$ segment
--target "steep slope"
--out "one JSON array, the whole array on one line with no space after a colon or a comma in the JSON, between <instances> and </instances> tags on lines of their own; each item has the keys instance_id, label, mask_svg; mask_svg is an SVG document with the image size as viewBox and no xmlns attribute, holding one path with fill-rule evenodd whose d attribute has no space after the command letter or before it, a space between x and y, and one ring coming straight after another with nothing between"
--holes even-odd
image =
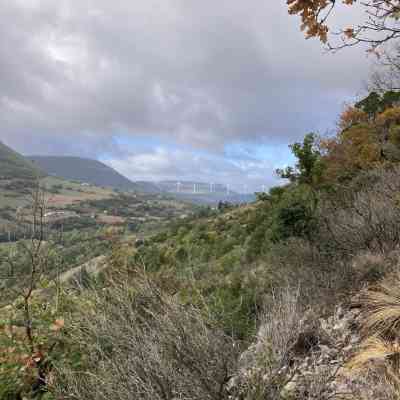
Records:
<instances>
[{"instance_id":1,"label":"steep slope","mask_svg":"<svg viewBox=\"0 0 400 400\"><path fill-rule=\"evenodd\" d=\"M45 174L41 170L30 161L24 157L1 142L0 143L0 179L27 179L31 180L38 176L42 176Z\"/></svg>"},{"instance_id":2,"label":"steep slope","mask_svg":"<svg viewBox=\"0 0 400 400\"><path fill-rule=\"evenodd\" d=\"M146 191L151 189L149 185L137 184L133 182L110 167L99 161L85 158L65 156L31 156L30 159L38 166L44 170L49 174L71 180L75 180L92 184L99 186L105 186L127 191L133 190L140 191Z\"/></svg>"}]
</instances>

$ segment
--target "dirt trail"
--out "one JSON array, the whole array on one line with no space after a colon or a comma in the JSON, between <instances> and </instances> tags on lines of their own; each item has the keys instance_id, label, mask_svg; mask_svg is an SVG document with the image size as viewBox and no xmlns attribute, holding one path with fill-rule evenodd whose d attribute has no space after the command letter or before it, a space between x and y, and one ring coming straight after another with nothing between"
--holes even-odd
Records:
<instances>
[{"instance_id":1,"label":"dirt trail","mask_svg":"<svg viewBox=\"0 0 400 400\"><path fill-rule=\"evenodd\" d=\"M106 268L106 261L107 257L103 255L96 257L81 265L71 269L67 271L60 275L60 282L63 283L71 281L75 278L85 269L89 275L97 275Z\"/></svg>"}]
</instances>

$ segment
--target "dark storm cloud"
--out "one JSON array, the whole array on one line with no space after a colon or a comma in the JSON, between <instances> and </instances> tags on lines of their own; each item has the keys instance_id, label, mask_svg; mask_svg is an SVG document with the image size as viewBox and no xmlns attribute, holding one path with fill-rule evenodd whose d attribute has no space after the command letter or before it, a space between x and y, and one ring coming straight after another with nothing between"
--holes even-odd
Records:
<instances>
[{"instance_id":1,"label":"dark storm cloud","mask_svg":"<svg viewBox=\"0 0 400 400\"><path fill-rule=\"evenodd\" d=\"M0 113L1 139L27 153L78 153L92 155L119 150L110 138L120 135L163 137L200 148L218 151L232 141L253 140L285 143L299 137L307 130L320 128L333 120L342 99L355 93L367 71L364 53L356 50L335 55L324 55L319 43L304 40L298 29L298 20L287 15L284 0L224 0L216 1L174 0L114 0L0 0L1 13L0 36Z\"/></svg>"}]
</instances>

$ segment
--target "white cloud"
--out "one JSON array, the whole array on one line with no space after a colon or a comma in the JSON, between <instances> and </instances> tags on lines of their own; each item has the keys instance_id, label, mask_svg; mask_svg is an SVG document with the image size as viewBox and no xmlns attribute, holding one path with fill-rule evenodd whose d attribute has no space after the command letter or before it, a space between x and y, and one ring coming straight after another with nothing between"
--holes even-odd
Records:
<instances>
[{"instance_id":1,"label":"white cloud","mask_svg":"<svg viewBox=\"0 0 400 400\"><path fill-rule=\"evenodd\" d=\"M132 180L178 180L196 181L228 184L235 190L242 192L245 184L249 190L260 191L263 185L268 187L277 184L279 181L274 172L277 166L271 161L266 159L256 160L239 160L202 154L185 150L173 150L163 147L159 147L153 151L135 153L122 158L103 160L108 164Z\"/></svg>"}]
</instances>

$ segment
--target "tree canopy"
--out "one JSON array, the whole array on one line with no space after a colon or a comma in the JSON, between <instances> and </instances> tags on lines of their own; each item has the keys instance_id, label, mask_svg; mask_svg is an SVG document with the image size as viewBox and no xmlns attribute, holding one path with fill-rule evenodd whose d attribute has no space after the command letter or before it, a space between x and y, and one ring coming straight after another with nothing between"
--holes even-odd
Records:
<instances>
[{"instance_id":1,"label":"tree canopy","mask_svg":"<svg viewBox=\"0 0 400 400\"><path fill-rule=\"evenodd\" d=\"M293 182L304 183L311 185L317 181L321 172L320 167L320 153L316 144L316 135L313 133L309 133L304 138L303 143L295 143L289 146L297 160L295 167L288 167L284 169L278 169L277 174L282 178L288 179Z\"/></svg>"}]
</instances>

